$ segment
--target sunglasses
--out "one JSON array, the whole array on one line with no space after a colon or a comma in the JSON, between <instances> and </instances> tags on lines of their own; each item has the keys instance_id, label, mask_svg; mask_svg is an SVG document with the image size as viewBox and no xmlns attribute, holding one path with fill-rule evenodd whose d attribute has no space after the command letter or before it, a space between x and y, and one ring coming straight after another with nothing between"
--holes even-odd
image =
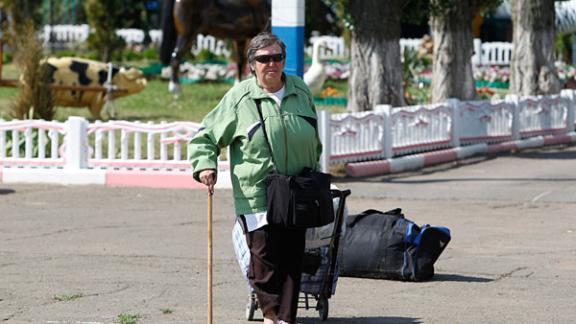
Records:
<instances>
[{"instance_id":1,"label":"sunglasses","mask_svg":"<svg viewBox=\"0 0 576 324\"><path fill-rule=\"evenodd\" d=\"M257 56L254 58L257 62L265 64L266 63L268 63L272 61L277 63L283 61L284 59L284 55L280 53L280 54L265 55L261 55Z\"/></svg>"}]
</instances>

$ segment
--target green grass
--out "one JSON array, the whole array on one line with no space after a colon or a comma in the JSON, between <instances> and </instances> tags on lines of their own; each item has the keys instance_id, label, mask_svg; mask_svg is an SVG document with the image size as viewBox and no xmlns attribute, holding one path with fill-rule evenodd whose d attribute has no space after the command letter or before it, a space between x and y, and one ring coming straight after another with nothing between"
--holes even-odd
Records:
<instances>
[{"instance_id":1,"label":"green grass","mask_svg":"<svg viewBox=\"0 0 576 324\"><path fill-rule=\"evenodd\" d=\"M146 88L140 93L130 95L115 100L117 115L116 120L140 121L144 122L151 121L155 122L166 121L201 121L206 114L215 107L223 96L233 85L226 83L207 82L182 85L182 94L176 102L168 91L168 82L158 79L153 79L148 81ZM14 88L0 88L0 118L7 120L12 119L10 104L16 97L18 89ZM70 116L78 116L85 117L90 121L94 121L87 108L57 107L55 119L63 122ZM5 65L2 75L4 79L13 79L18 77L18 71L11 65ZM337 88L341 93L346 94L347 85L346 81L329 81L330 85ZM327 109L333 112L344 112L346 107L338 106L319 106L318 109Z\"/></svg>"},{"instance_id":2,"label":"green grass","mask_svg":"<svg viewBox=\"0 0 576 324\"><path fill-rule=\"evenodd\" d=\"M54 300L63 302L66 301L70 301L78 299L84 296L82 295L84 294L61 294L59 295L55 295L53 298Z\"/></svg>"},{"instance_id":3,"label":"green grass","mask_svg":"<svg viewBox=\"0 0 576 324\"><path fill-rule=\"evenodd\" d=\"M117 317L120 324L136 324L138 320L139 318L140 320L141 316L137 314L119 314Z\"/></svg>"},{"instance_id":4,"label":"green grass","mask_svg":"<svg viewBox=\"0 0 576 324\"><path fill-rule=\"evenodd\" d=\"M159 310L164 314L172 314L174 311L172 309L168 308L164 308Z\"/></svg>"}]
</instances>

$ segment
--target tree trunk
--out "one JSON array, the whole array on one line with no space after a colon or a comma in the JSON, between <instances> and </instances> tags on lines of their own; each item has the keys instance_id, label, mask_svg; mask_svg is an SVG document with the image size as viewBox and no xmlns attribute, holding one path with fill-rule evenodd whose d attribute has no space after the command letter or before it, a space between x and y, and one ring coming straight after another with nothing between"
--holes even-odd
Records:
<instances>
[{"instance_id":1,"label":"tree trunk","mask_svg":"<svg viewBox=\"0 0 576 324\"><path fill-rule=\"evenodd\" d=\"M432 31L434 43L433 52L433 70L431 90L432 98L432 102L440 102L450 98L456 98L462 100L471 100L475 98L475 82L473 77L471 60L473 53L473 37L471 24L473 19L474 11L470 0L459 0L454 2L454 7L444 10L442 14L431 18ZM437 3L443 0L432 0Z\"/></svg>"},{"instance_id":2,"label":"tree trunk","mask_svg":"<svg viewBox=\"0 0 576 324\"><path fill-rule=\"evenodd\" d=\"M513 39L513 50L512 54L510 92L519 95L530 95L555 94L559 92L561 87L558 75L554 64L555 8L554 1L546 0L513 0L512 5Z\"/></svg>"},{"instance_id":3,"label":"tree trunk","mask_svg":"<svg viewBox=\"0 0 576 324\"><path fill-rule=\"evenodd\" d=\"M402 0L350 0L350 10L354 26L352 30L351 53L351 73L349 79L349 93L348 110L353 111L361 111L372 110L377 104L390 104L394 106L400 106L404 105L402 82L402 65L400 57L400 19L402 7Z\"/></svg>"}]
</instances>

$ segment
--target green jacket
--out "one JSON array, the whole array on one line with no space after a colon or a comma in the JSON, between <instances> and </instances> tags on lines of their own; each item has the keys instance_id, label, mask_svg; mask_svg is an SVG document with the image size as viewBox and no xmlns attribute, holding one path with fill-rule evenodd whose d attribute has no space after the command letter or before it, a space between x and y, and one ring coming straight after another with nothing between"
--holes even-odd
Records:
<instances>
[{"instance_id":1,"label":"green jacket","mask_svg":"<svg viewBox=\"0 0 576 324\"><path fill-rule=\"evenodd\" d=\"M256 105L254 99L260 99L266 130L272 149L278 172L287 175L296 175L305 167L319 170L319 159L322 149L317 130L317 119L316 112L309 89L299 77L285 76L285 93L280 106L260 88L253 77L238 84L228 91L217 106L202 121L202 128L192 139L189 144L189 159L192 164L194 178L198 180L199 172L206 169L217 169L217 158L221 149L230 146L229 155L231 178L237 214L247 214L266 210L266 188L265 179L267 174L273 171L273 163L263 133Z\"/></svg>"}]
</instances>

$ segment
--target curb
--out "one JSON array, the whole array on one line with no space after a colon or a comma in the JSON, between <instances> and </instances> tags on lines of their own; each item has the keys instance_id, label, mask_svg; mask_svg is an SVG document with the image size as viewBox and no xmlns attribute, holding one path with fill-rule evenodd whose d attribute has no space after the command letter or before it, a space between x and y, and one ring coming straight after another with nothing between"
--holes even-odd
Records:
<instances>
[{"instance_id":1,"label":"curb","mask_svg":"<svg viewBox=\"0 0 576 324\"><path fill-rule=\"evenodd\" d=\"M576 132L572 132L567 134L540 136L522 140L506 142L495 144L478 144L412 155L396 158L383 160L349 163L346 166L346 172L349 177L362 177L371 176L415 170L430 166L468 158L477 155L490 155L513 151L552 145L570 144L576 142Z\"/></svg>"},{"instance_id":2,"label":"curb","mask_svg":"<svg viewBox=\"0 0 576 324\"><path fill-rule=\"evenodd\" d=\"M4 168L0 167L0 183L5 184L14 183L76 185L101 185L109 187L138 187L155 188L178 189L206 189L204 185L194 180L190 170L178 171L142 170L116 170L94 169L77 169L73 170L67 169L33 168ZM231 189L232 187L229 170L227 169L220 169L216 188L221 189Z\"/></svg>"}]
</instances>

